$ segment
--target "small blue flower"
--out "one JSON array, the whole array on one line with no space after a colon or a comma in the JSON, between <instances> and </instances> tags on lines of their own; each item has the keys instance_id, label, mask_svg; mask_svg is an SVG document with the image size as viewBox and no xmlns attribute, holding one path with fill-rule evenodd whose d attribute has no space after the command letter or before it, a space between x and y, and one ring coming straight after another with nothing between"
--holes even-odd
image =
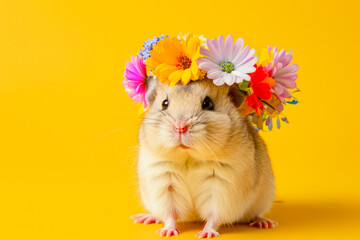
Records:
<instances>
[{"instance_id":1,"label":"small blue flower","mask_svg":"<svg viewBox=\"0 0 360 240\"><path fill-rule=\"evenodd\" d=\"M144 42L143 47L140 51L137 56L143 58L143 60L145 60L150 57L150 53L149 52L153 49L153 45L156 45L159 40L165 38L163 37L168 37L167 35L163 35L159 37L155 37L151 39L150 38L146 41Z\"/></svg>"},{"instance_id":2,"label":"small blue flower","mask_svg":"<svg viewBox=\"0 0 360 240\"><path fill-rule=\"evenodd\" d=\"M267 118L265 122L265 125L269 127L267 128L270 130L272 130L273 126L272 116L271 118L271 116Z\"/></svg>"}]
</instances>

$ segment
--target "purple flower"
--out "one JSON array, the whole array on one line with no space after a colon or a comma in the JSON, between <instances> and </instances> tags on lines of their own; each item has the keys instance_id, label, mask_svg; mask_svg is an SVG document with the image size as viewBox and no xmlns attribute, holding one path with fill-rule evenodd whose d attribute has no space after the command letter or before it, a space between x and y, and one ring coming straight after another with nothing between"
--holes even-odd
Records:
<instances>
[{"instance_id":1,"label":"purple flower","mask_svg":"<svg viewBox=\"0 0 360 240\"><path fill-rule=\"evenodd\" d=\"M131 56L131 61L127 61L125 70L124 75L123 85L126 89L130 97L131 98L137 103L139 102L144 104L144 108L148 107L147 106L146 99L145 100L146 86L146 82L145 82L147 78L146 66L141 58L137 57Z\"/></svg>"},{"instance_id":2,"label":"purple flower","mask_svg":"<svg viewBox=\"0 0 360 240\"><path fill-rule=\"evenodd\" d=\"M268 73L270 77L274 78L276 84L272 88L272 92L276 94L282 102L286 98L291 98L291 93L288 89L296 88L296 84L295 80L298 78L296 73L299 67L295 64L290 64L292 60L292 54L288 53L283 49L278 53L277 46L272 49L268 46L267 48L269 53L272 53L273 59L264 67L264 71Z\"/></svg>"}]
</instances>

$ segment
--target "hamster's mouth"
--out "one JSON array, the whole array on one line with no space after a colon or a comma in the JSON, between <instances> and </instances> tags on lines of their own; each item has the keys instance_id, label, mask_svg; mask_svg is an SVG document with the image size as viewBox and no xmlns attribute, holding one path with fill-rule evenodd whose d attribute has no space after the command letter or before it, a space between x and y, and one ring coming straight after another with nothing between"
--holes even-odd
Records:
<instances>
[{"instance_id":1,"label":"hamster's mouth","mask_svg":"<svg viewBox=\"0 0 360 240\"><path fill-rule=\"evenodd\" d=\"M178 146L179 147L185 150L188 149L190 149L190 147L186 144L188 137L187 133L186 135L184 134L179 134L177 140L176 139Z\"/></svg>"},{"instance_id":2,"label":"hamster's mouth","mask_svg":"<svg viewBox=\"0 0 360 240\"><path fill-rule=\"evenodd\" d=\"M180 144L179 147L183 149L190 149L190 147L188 146L186 146L182 144Z\"/></svg>"}]
</instances>

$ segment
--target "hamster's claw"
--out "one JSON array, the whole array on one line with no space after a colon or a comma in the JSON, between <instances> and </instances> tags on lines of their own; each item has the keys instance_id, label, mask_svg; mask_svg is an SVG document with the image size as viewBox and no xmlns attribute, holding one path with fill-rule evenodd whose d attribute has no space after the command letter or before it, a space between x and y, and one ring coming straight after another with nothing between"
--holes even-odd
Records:
<instances>
[{"instance_id":1,"label":"hamster's claw","mask_svg":"<svg viewBox=\"0 0 360 240\"><path fill-rule=\"evenodd\" d=\"M134 215L129 218L134 220L134 223L147 224L161 223L160 222L160 221L150 214L136 214L138 215Z\"/></svg>"},{"instance_id":2,"label":"hamster's claw","mask_svg":"<svg viewBox=\"0 0 360 240\"><path fill-rule=\"evenodd\" d=\"M273 228L277 226L278 225L277 222L272 220L260 217L255 217L255 219L248 225L252 227L263 228L267 229L269 228Z\"/></svg>"},{"instance_id":3,"label":"hamster's claw","mask_svg":"<svg viewBox=\"0 0 360 240\"><path fill-rule=\"evenodd\" d=\"M207 230L203 229L202 231L198 232L195 236L199 238L199 239L206 238L211 238L215 237L220 236L220 234L214 230L209 229Z\"/></svg>"},{"instance_id":4,"label":"hamster's claw","mask_svg":"<svg viewBox=\"0 0 360 240\"><path fill-rule=\"evenodd\" d=\"M156 231L161 237L165 237L166 235L166 237L177 236L179 235L179 230L177 228L169 227L165 227L161 229L159 229Z\"/></svg>"}]
</instances>

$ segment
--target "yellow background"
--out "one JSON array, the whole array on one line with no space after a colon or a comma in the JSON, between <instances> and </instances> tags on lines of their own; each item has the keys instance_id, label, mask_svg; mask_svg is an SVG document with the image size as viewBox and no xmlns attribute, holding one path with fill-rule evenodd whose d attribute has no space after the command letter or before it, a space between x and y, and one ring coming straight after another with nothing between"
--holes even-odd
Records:
<instances>
[{"instance_id":1,"label":"yellow background","mask_svg":"<svg viewBox=\"0 0 360 240\"><path fill-rule=\"evenodd\" d=\"M143 226L133 224L129 216L143 211L136 186L135 164L138 124L136 107L124 91L121 83L126 60L137 53L147 38L164 34L173 35L190 32L211 38L232 33L235 38L244 37L246 44L258 49L269 45L294 51L294 62L300 66L298 84L302 91L298 96L301 102L295 106L287 106L286 111L290 124L272 132L261 133L268 145L276 178L277 197L269 216L279 222L279 227L271 230L261 230L240 226L219 229L223 239L291 239L330 238L359 239L360 188L359 129L359 39L359 4L357 0L297 1L158 1L20 1L0 0L0 240L19 240L158 239L155 231L160 225ZM179 224L182 231L181 239L195 239L194 235L202 226L198 224Z\"/></svg>"}]
</instances>

